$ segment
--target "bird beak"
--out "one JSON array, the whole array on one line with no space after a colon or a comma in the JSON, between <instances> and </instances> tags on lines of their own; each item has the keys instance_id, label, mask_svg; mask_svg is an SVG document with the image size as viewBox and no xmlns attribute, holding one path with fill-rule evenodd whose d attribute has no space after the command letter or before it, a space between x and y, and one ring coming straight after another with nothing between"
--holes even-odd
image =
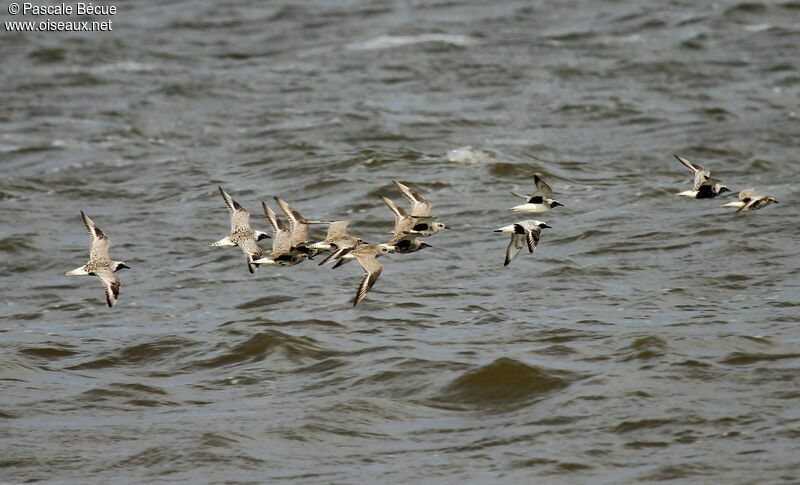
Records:
<instances>
[{"instance_id":1,"label":"bird beak","mask_svg":"<svg viewBox=\"0 0 800 485\"><path fill-rule=\"evenodd\" d=\"M118 266L117 270L122 269L132 269L124 263L122 263Z\"/></svg>"},{"instance_id":2,"label":"bird beak","mask_svg":"<svg viewBox=\"0 0 800 485\"><path fill-rule=\"evenodd\" d=\"M777 200L773 200L774 203L778 204L780 202Z\"/></svg>"},{"instance_id":3,"label":"bird beak","mask_svg":"<svg viewBox=\"0 0 800 485\"><path fill-rule=\"evenodd\" d=\"M552 228L552 226L547 225L549 224L543 223L539 225L541 226L539 227L544 228Z\"/></svg>"},{"instance_id":4,"label":"bird beak","mask_svg":"<svg viewBox=\"0 0 800 485\"><path fill-rule=\"evenodd\" d=\"M563 206L565 205L557 201L554 201L551 207Z\"/></svg>"}]
</instances>

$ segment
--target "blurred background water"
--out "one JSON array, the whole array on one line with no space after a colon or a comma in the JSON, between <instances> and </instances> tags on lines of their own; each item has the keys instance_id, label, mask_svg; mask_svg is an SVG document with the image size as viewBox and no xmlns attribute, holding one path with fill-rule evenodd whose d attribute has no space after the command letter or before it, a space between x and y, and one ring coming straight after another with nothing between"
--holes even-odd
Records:
<instances>
[{"instance_id":1,"label":"blurred background water","mask_svg":"<svg viewBox=\"0 0 800 485\"><path fill-rule=\"evenodd\" d=\"M430 1L191 2L118 2L111 33L0 33L0 287L0 482L260 482L284 479L307 483L374 482L634 483L659 480L698 483L795 483L800 480L800 381L798 199L800 3L793 1ZM258 202L281 195L310 218L349 219L353 232L378 242L393 225L379 194L401 201L390 180L402 179L426 194L440 218L454 228L428 240L436 247L415 254L385 256L383 276L360 307L349 306L362 274L356 264L332 271L311 263L248 274L240 250L207 247L228 233L228 215L216 187L222 185L253 214L254 227L265 229ZM534 257L524 252L508 267L502 267L507 237L490 231L520 218L506 210L518 202L508 191L528 191L534 171L543 174L564 206L539 217L549 223ZM696 201L676 197L690 179L673 152L705 165L734 190L754 186L782 203L747 215L719 208L726 200ZM85 210L112 239L111 256L127 261L119 304L108 310L96 278L68 279L62 274L86 261L88 241L78 210Z\"/></svg>"}]
</instances>

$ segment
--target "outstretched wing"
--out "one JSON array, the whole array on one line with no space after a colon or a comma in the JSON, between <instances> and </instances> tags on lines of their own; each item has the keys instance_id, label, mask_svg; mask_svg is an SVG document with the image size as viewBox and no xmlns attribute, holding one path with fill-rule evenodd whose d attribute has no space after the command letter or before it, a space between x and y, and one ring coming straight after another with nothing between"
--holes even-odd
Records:
<instances>
[{"instance_id":1,"label":"outstretched wing","mask_svg":"<svg viewBox=\"0 0 800 485\"><path fill-rule=\"evenodd\" d=\"M356 258L364 270L365 274L357 291L353 303L354 307L364 300L367 294L378 279L382 271L383 265L377 261L375 255L370 253L356 255Z\"/></svg>"},{"instance_id":2,"label":"outstretched wing","mask_svg":"<svg viewBox=\"0 0 800 485\"><path fill-rule=\"evenodd\" d=\"M525 228L525 236L528 247L530 254L534 252L538 243L540 239L541 231L541 227L537 227L531 230Z\"/></svg>"},{"instance_id":3,"label":"outstretched wing","mask_svg":"<svg viewBox=\"0 0 800 485\"><path fill-rule=\"evenodd\" d=\"M521 249L524 243L525 236L520 234L512 234L511 239L506 251L504 266L506 266L517 256Z\"/></svg>"},{"instance_id":4,"label":"outstretched wing","mask_svg":"<svg viewBox=\"0 0 800 485\"><path fill-rule=\"evenodd\" d=\"M239 241L239 246L245 255L247 255L249 260L254 260L262 258L262 250L254 238L241 238Z\"/></svg>"},{"instance_id":5,"label":"outstretched wing","mask_svg":"<svg viewBox=\"0 0 800 485\"><path fill-rule=\"evenodd\" d=\"M392 237L388 244L394 244L403 239L408 231L412 230L414 225L414 219L402 208L397 206L391 199L381 196L382 199L387 206L393 213L395 217L395 223Z\"/></svg>"},{"instance_id":6,"label":"outstretched wing","mask_svg":"<svg viewBox=\"0 0 800 485\"><path fill-rule=\"evenodd\" d=\"M319 264L321 266L331 261L341 261L343 256L351 251L353 247L337 247L335 251L331 252L326 258L322 260ZM339 266L338 265L333 267L335 268Z\"/></svg>"},{"instance_id":7,"label":"outstretched wing","mask_svg":"<svg viewBox=\"0 0 800 485\"><path fill-rule=\"evenodd\" d=\"M309 241L309 228L308 223L304 216L279 197L274 198L282 211L286 216L290 224L292 246L298 246Z\"/></svg>"},{"instance_id":8,"label":"outstretched wing","mask_svg":"<svg viewBox=\"0 0 800 485\"><path fill-rule=\"evenodd\" d=\"M273 210L262 200L262 208L265 216L267 220L272 228L273 232L273 237L277 236L279 232L287 230L283 222L279 219L277 217Z\"/></svg>"},{"instance_id":9,"label":"outstretched wing","mask_svg":"<svg viewBox=\"0 0 800 485\"><path fill-rule=\"evenodd\" d=\"M398 181L393 181L396 187L400 190L404 197L412 203L412 208L411 215L415 217L426 217L430 215L431 205L424 196Z\"/></svg>"},{"instance_id":10,"label":"outstretched wing","mask_svg":"<svg viewBox=\"0 0 800 485\"><path fill-rule=\"evenodd\" d=\"M347 221L335 221L329 225L325 242L329 243L334 242L338 239L342 237L346 237L348 234L347 229L349 222Z\"/></svg>"},{"instance_id":11,"label":"outstretched wing","mask_svg":"<svg viewBox=\"0 0 800 485\"><path fill-rule=\"evenodd\" d=\"M274 197L276 202L289 221L291 230L294 231L297 225L305 222L305 218L285 201L278 197Z\"/></svg>"},{"instance_id":12,"label":"outstretched wing","mask_svg":"<svg viewBox=\"0 0 800 485\"><path fill-rule=\"evenodd\" d=\"M90 235L91 240L90 249L90 260L98 261L107 260L109 259L109 253L110 241L108 238L82 210L81 215L84 223Z\"/></svg>"},{"instance_id":13,"label":"outstretched wing","mask_svg":"<svg viewBox=\"0 0 800 485\"><path fill-rule=\"evenodd\" d=\"M552 192L552 188L539 177L538 175L534 174L534 190L529 201L529 203L542 203L543 198L549 193ZM537 199L540 201L537 202L533 199Z\"/></svg>"},{"instance_id":14,"label":"outstretched wing","mask_svg":"<svg viewBox=\"0 0 800 485\"><path fill-rule=\"evenodd\" d=\"M231 215L231 232L234 233L242 229L249 228L249 212L237 202L219 186L219 190Z\"/></svg>"},{"instance_id":15,"label":"outstretched wing","mask_svg":"<svg viewBox=\"0 0 800 485\"><path fill-rule=\"evenodd\" d=\"M103 285L108 306L113 307L116 303L120 292L121 280L109 269L104 269L95 273L99 278Z\"/></svg>"},{"instance_id":16,"label":"outstretched wing","mask_svg":"<svg viewBox=\"0 0 800 485\"><path fill-rule=\"evenodd\" d=\"M684 158L677 155L673 156L690 171L691 171L694 177L693 182L693 189L698 190L704 184L708 184L711 174L711 172L698 164L693 163Z\"/></svg>"},{"instance_id":17,"label":"outstretched wing","mask_svg":"<svg viewBox=\"0 0 800 485\"><path fill-rule=\"evenodd\" d=\"M291 233L280 219L279 220L273 210L262 201L262 206L265 215L273 230L273 236L272 255L284 254L291 250Z\"/></svg>"},{"instance_id":18,"label":"outstretched wing","mask_svg":"<svg viewBox=\"0 0 800 485\"><path fill-rule=\"evenodd\" d=\"M758 194L754 188L749 188L743 190L739 192L738 197L740 201L745 202L749 202L750 200L758 198Z\"/></svg>"},{"instance_id":19,"label":"outstretched wing","mask_svg":"<svg viewBox=\"0 0 800 485\"><path fill-rule=\"evenodd\" d=\"M706 171L708 170L698 164L691 162L684 158L674 154L674 157L688 169L693 173L700 171Z\"/></svg>"}]
</instances>

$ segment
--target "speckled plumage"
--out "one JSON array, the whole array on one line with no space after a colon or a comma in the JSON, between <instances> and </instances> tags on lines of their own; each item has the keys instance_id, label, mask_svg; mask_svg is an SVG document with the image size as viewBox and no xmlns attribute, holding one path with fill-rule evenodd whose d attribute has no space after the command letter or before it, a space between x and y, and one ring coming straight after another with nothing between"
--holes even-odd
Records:
<instances>
[{"instance_id":1,"label":"speckled plumage","mask_svg":"<svg viewBox=\"0 0 800 485\"><path fill-rule=\"evenodd\" d=\"M256 231L251 228L249 220L250 218L249 212L245 209L219 186L219 191L230 213L230 217L231 227L229 235L212 245L217 247L224 246L238 246L247 257L247 262L250 273L254 273L257 267L253 261L262 257L262 251L256 241L270 236L260 231Z\"/></svg>"},{"instance_id":2,"label":"speckled plumage","mask_svg":"<svg viewBox=\"0 0 800 485\"><path fill-rule=\"evenodd\" d=\"M73 276L88 275L97 276L102 282L108 306L112 307L116 304L120 291L121 281L114 273L120 269L129 268L124 262L111 260L109 256L110 240L82 210L81 213L82 218L91 239L89 261L83 266L66 273L67 276Z\"/></svg>"}]
</instances>

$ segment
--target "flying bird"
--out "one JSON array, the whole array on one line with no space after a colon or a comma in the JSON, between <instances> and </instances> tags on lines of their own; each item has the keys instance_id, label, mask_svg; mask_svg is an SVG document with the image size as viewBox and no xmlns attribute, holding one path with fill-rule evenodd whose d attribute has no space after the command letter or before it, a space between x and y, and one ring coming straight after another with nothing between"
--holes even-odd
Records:
<instances>
[{"instance_id":1,"label":"flying bird","mask_svg":"<svg viewBox=\"0 0 800 485\"><path fill-rule=\"evenodd\" d=\"M308 254L297 250L292 247L292 232L276 215L273 210L262 201L262 206L265 216L273 230L273 244L271 253L267 256L254 261L254 264L262 265L293 266L309 258Z\"/></svg>"},{"instance_id":2,"label":"flying bird","mask_svg":"<svg viewBox=\"0 0 800 485\"><path fill-rule=\"evenodd\" d=\"M414 222L414 218L410 215L402 208L398 206L390 199L381 195L381 198L394 215L395 221L393 235L387 244L396 248L394 252L403 253L412 253L431 246L431 245L418 239L418 234L413 233Z\"/></svg>"},{"instance_id":3,"label":"flying bird","mask_svg":"<svg viewBox=\"0 0 800 485\"><path fill-rule=\"evenodd\" d=\"M538 176L538 175L534 174L534 191L528 196L511 191L512 195L523 198L527 201L523 204L508 209L514 212L528 213L533 214L546 212L555 207L564 206L560 202L554 199L546 197L553 189Z\"/></svg>"},{"instance_id":4,"label":"flying bird","mask_svg":"<svg viewBox=\"0 0 800 485\"><path fill-rule=\"evenodd\" d=\"M310 238L310 224L330 224L329 221L313 221L306 220L302 214L285 201L278 197L273 197L289 222L291 234L291 247L301 252L308 254L310 260L320 251L310 247L312 242Z\"/></svg>"},{"instance_id":5,"label":"flying bird","mask_svg":"<svg viewBox=\"0 0 800 485\"><path fill-rule=\"evenodd\" d=\"M96 276L102 281L108 306L113 307L116 303L120 292L121 280L114 274L117 270L130 268L123 261L110 261L109 254L110 240L82 210L81 215L91 239L89 260L85 265L65 273L68 276L76 276L87 275Z\"/></svg>"},{"instance_id":6,"label":"flying bird","mask_svg":"<svg viewBox=\"0 0 800 485\"><path fill-rule=\"evenodd\" d=\"M760 196L753 187L739 192L738 197L739 200L725 204L721 207L727 207L738 208L737 212L743 212L751 210L756 210L767 206L772 203L780 203L773 196Z\"/></svg>"},{"instance_id":7,"label":"flying bird","mask_svg":"<svg viewBox=\"0 0 800 485\"><path fill-rule=\"evenodd\" d=\"M253 230L250 225L249 220L250 216L247 210L245 209L220 187L218 188L230 213L231 229L229 235L219 241L210 245L213 247L228 247L239 246L242 251L246 256L247 260L248 268L251 274L255 272L257 265L253 261L262 257L262 251L256 242L262 239L270 237L267 233Z\"/></svg>"},{"instance_id":8,"label":"flying bird","mask_svg":"<svg viewBox=\"0 0 800 485\"><path fill-rule=\"evenodd\" d=\"M362 238L354 236L348 234L347 228L349 221L334 221L329 225L326 240L312 244L309 248L325 251L333 251L330 255L318 264L323 265L329 262L338 261L343 255L364 243Z\"/></svg>"},{"instance_id":9,"label":"flying bird","mask_svg":"<svg viewBox=\"0 0 800 485\"><path fill-rule=\"evenodd\" d=\"M525 220L506 226L497 229L493 232L511 233L511 239L506 251L504 266L507 266L518 254L526 242L531 255L534 252L540 239L542 229L552 227L543 222L535 220Z\"/></svg>"},{"instance_id":10,"label":"flying bird","mask_svg":"<svg viewBox=\"0 0 800 485\"><path fill-rule=\"evenodd\" d=\"M343 264L347 261L355 259L361 265L364 272L364 276L357 290L353 303L353 307L357 306L364 299L379 277L383 269L383 265L377 261L377 258L392 250L390 246L386 245L362 245L343 255L334 267L335 268Z\"/></svg>"},{"instance_id":11,"label":"flying bird","mask_svg":"<svg viewBox=\"0 0 800 485\"><path fill-rule=\"evenodd\" d=\"M722 184L720 180L711 177L711 172L707 169L703 167L677 155L674 155L676 159L688 169L693 175L693 190L683 191L677 195L689 198L702 199L714 198L724 192L731 191L727 187Z\"/></svg>"},{"instance_id":12,"label":"flying bird","mask_svg":"<svg viewBox=\"0 0 800 485\"><path fill-rule=\"evenodd\" d=\"M412 205L410 214L414 221L414 225L409 232L422 236L430 236L448 228L445 224L435 221L438 217L430 215L431 209L431 205L429 201L418 192L413 190L404 184L398 181L392 181L402 194Z\"/></svg>"}]
</instances>

